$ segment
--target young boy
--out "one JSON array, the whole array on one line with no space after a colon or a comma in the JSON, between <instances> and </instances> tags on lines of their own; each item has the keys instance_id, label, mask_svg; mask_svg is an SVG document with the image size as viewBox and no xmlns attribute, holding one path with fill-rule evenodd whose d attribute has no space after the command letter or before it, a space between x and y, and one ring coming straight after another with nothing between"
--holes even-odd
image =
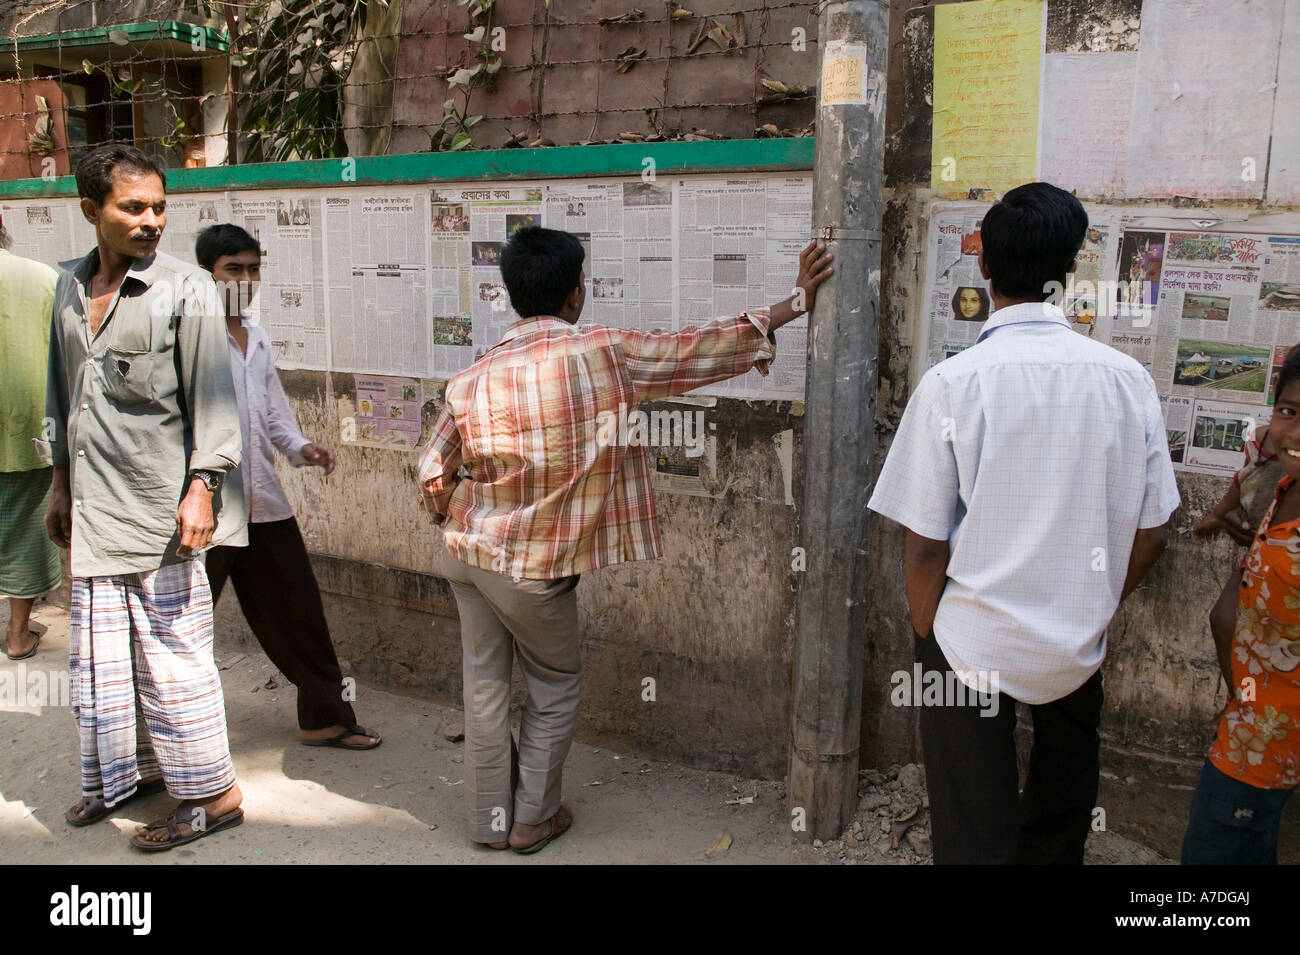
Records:
<instances>
[{"instance_id":1,"label":"young boy","mask_svg":"<svg viewBox=\"0 0 1300 955\"><path fill-rule=\"evenodd\" d=\"M1246 439L1244 464L1234 475L1233 480L1220 502L1193 529L1194 536L1203 540L1210 540L1221 531L1238 543L1249 546L1261 520L1271 503L1278 483L1285 473L1274 446L1269 427L1260 425ZM1230 694L1233 688L1230 649L1236 623L1237 605L1245 559L1244 555L1235 565L1209 616L1211 630L1221 671Z\"/></svg>"},{"instance_id":2,"label":"young boy","mask_svg":"<svg viewBox=\"0 0 1300 955\"><path fill-rule=\"evenodd\" d=\"M275 368L266 333L240 313L251 301L260 277L261 250L256 240L237 225L221 224L203 229L196 242L196 261L214 275L225 306L230 356L241 422L244 456L240 469L249 510L248 547L213 547L206 559L214 606L229 576L247 622L270 659L298 689L298 718L303 745L362 750L375 748L382 741L378 734L359 726L345 694L342 675L328 631L320 595L298 525L275 472L273 448L285 455L295 466L313 465L331 474L335 461L329 448L310 442L299 432Z\"/></svg>"},{"instance_id":3,"label":"young boy","mask_svg":"<svg viewBox=\"0 0 1300 955\"><path fill-rule=\"evenodd\" d=\"M445 405L422 456L419 474L426 509L443 529L451 558L447 571L460 614L464 655L465 780L475 842L524 853L537 851L569 828L573 815L560 803L562 768L576 727L580 681L576 588L580 574L623 561L657 558L661 549L646 451L641 445L621 446L609 427L644 401L673 396L756 369L765 374L776 350L771 332L813 307L817 287L830 273L823 245L811 244L801 253L797 295L775 306L675 332L646 332L600 327L575 328L585 303L584 251L576 235L529 226L513 234L501 258L501 272L514 309L521 317L481 359L447 383ZM510 671L516 651L528 690L515 756L509 717Z\"/></svg>"},{"instance_id":4,"label":"young boy","mask_svg":"<svg viewBox=\"0 0 1300 955\"><path fill-rule=\"evenodd\" d=\"M1277 381L1269 433L1284 473L1243 565L1231 651L1230 701L1219 722L1216 739L1204 764L1193 802L1182 851L1182 864L1276 864L1278 832L1282 810L1300 780L1300 668L1300 491L1295 490L1300 476L1300 349L1293 348L1287 355Z\"/></svg>"}]
</instances>

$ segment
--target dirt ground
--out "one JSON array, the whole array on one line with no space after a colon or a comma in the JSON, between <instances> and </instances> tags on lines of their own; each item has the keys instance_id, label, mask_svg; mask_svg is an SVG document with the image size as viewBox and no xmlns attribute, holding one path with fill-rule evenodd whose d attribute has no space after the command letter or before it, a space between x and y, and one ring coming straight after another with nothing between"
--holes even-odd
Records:
<instances>
[{"instance_id":1,"label":"dirt ground","mask_svg":"<svg viewBox=\"0 0 1300 955\"><path fill-rule=\"evenodd\" d=\"M137 825L166 814L174 802L164 794L136 799L93 827L71 828L62 815L79 797L77 732L68 706L16 706L0 699L0 857L9 864L93 863L140 864L484 863L926 864L930 858L920 766L863 769L863 801L854 824L841 839L814 847L793 838L781 783L705 772L575 743L566 767L565 798L576 816L572 830L534 857L481 849L468 842L460 745L444 739L444 730L462 720L459 710L358 685L355 707L362 722L382 733L385 743L370 753L304 747L297 742L294 691L263 655L225 647L217 640L226 698L229 734L246 814L245 824L165 853L146 855L127 845ZM59 606L41 605L33 618L47 628L37 657L20 663L0 658L0 681L29 683L40 674L67 671L68 616ZM1089 863L1164 863L1157 854L1111 833L1096 833L1088 846ZM912 824L893 847L893 832L913 807Z\"/></svg>"}]
</instances>

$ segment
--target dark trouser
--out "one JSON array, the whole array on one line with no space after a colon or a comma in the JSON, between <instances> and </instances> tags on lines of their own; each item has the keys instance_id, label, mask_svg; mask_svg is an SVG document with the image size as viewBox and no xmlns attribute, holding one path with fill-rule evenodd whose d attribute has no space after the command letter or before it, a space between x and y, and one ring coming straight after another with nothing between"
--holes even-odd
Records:
<instances>
[{"instance_id":1,"label":"dark trouser","mask_svg":"<svg viewBox=\"0 0 1300 955\"><path fill-rule=\"evenodd\" d=\"M295 518L280 521L248 524L249 547L214 547L207 553L206 568L215 605L229 576L245 619L271 661L298 689L298 719L301 730L316 730L335 725L350 727L357 723L352 707L345 699L341 672L331 641L318 587Z\"/></svg>"},{"instance_id":2,"label":"dark trouser","mask_svg":"<svg viewBox=\"0 0 1300 955\"><path fill-rule=\"evenodd\" d=\"M1276 865L1278 836L1282 811L1294 790L1262 790L1228 776L1206 759L1194 797L1189 822L1182 849L1181 862L1186 865Z\"/></svg>"},{"instance_id":3,"label":"dark trouser","mask_svg":"<svg viewBox=\"0 0 1300 955\"><path fill-rule=\"evenodd\" d=\"M936 864L1080 864L1096 801L1099 777L1099 728L1103 699L1100 670L1080 688L1062 699L1030 707L1034 730L1028 777L1023 794L1018 793L1018 767L1014 740L1016 700L1000 693L995 716L972 700L969 705L921 706L920 722ZM935 638L915 638L917 660L925 671L939 671L947 681L950 667Z\"/></svg>"}]
</instances>

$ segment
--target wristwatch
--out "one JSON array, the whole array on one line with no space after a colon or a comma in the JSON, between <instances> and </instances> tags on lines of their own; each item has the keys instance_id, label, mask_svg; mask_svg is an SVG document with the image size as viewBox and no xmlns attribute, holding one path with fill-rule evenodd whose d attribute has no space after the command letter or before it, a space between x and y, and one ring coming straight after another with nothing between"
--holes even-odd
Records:
<instances>
[{"instance_id":1,"label":"wristwatch","mask_svg":"<svg viewBox=\"0 0 1300 955\"><path fill-rule=\"evenodd\" d=\"M202 480L204 484L210 492L214 493L220 488L222 481L222 475L216 472L207 470L196 470L190 473L191 479L196 478Z\"/></svg>"}]
</instances>

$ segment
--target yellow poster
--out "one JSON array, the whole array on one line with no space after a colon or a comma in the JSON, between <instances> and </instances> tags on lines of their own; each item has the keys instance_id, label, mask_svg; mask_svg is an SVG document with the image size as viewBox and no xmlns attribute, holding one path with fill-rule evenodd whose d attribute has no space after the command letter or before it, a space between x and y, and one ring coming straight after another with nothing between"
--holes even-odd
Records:
<instances>
[{"instance_id":1,"label":"yellow poster","mask_svg":"<svg viewBox=\"0 0 1300 955\"><path fill-rule=\"evenodd\" d=\"M935 8L932 172L931 188L964 193L974 186L1001 191L1036 179L1038 104L1044 6L1042 0L977 0L969 2L940 5Z\"/></svg>"}]
</instances>

